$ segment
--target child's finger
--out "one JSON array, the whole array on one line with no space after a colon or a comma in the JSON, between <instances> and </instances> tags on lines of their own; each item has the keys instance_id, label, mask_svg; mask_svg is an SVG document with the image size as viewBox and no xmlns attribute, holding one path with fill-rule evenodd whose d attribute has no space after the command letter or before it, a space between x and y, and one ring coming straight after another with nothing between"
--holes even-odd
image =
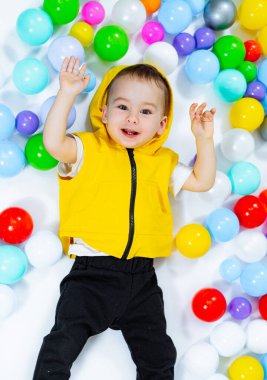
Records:
<instances>
[{"instance_id":1,"label":"child's finger","mask_svg":"<svg viewBox=\"0 0 267 380\"><path fill-rule=\"evenodd\" d=\"M73 70L75 63L75 58L72 56L71 56L69 61L68 66L66 71L69 72L73 72Z\"/></svg>"},{"instance_id":2,"label":"child's finger","mask_svg":"<svg viewBox=\"0 0 267 380\"><path fill-rule=\"evenodd\" d=\"M66 57L63 62L61 68L61 72L63 72L67 71L67 69L69 61L69 57Z\"/></svg>"},{"instance_id":3,"label":"child's finger","mask_svg":"<svg viewBox=\"0 0 267 380\"><path fill-rule=\"evenodd\" d=\"M80 68L79 75L79 76L84 77L84 74L86 70L86 65L84 62Z\"/></svg>"},{"instance_id":4,"label":"child's finger","mask_svg":"<svg viewBox=\"0 0 267 380\"><path fill-rule=\"evenodd\" d=\"M194 117L196 108L198 104L196 103L192 103L189 109L189 114L191 119Z\"/></svg>"},{"instance_id":5,"label":"child's finger","mask_svg":"<svg viewBox=\"0 0 267 380\"><path fill-rule=\"evenodd\" d=\"M203 111L206 106L206 103L202 103L197 109L196 112L196 116L199 117L201 116L199 115L201 115Z\"/></svg>"},{"instance_id":6,"label":"child's finger","mask_svg":"<svg viewBox=\"0 0 267 380\"><path fill-rule=\"evenodd\" d=\"M73 69L73 71L76 75L77 74L79 73L80 60L77 58L76 57Z\"/></svg>"}]
</instances>

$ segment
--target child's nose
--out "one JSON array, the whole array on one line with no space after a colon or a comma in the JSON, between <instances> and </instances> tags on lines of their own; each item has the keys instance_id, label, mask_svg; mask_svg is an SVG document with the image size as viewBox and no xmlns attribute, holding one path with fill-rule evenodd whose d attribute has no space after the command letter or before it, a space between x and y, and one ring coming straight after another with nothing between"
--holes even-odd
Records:
<instances>
[{"instance_id":1,"label":"child's nose","mask_svg":"<svg viewBox=\"0 0 267 380\"><path fill-rule=\"evenodd\" d=\"M138 120L138 118L136 114L132 112L130 113L129 114L127 118L128 123L130 123L137 124Z\"/></svg>"}]
</instances>

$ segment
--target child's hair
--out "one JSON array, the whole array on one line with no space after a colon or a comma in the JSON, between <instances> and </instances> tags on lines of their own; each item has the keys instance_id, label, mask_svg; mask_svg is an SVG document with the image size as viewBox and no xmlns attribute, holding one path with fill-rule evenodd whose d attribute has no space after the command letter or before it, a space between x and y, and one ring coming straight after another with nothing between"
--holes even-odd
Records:
<instances>
[{"instance_id":1,"label":"child's hair","mask_svg":"<svg viewBox=\"0 0 267 380\"><path fill-rule=\"evenodd\" d=\"M135 64L126 67L119 72L112 80L107 87L106 91L107 95L107 103L108 101L108 97L111 90L112 86L117 79L124 76L135 77L135 78L144 79L147 81L153 82L163 91L164 95L164 114L168 116L169 114L170 106L171 90L169 84L162 74L153 66L148 64Z\"/></svg>"}]
</instances>

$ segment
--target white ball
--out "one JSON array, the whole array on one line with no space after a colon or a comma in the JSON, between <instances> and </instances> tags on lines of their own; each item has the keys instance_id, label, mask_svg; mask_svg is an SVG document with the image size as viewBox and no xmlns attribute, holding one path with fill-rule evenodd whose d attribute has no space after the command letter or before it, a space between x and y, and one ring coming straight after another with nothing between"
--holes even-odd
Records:
<instances>
[{"instance_id":1,"label":"white ball","mask_svg":"<svg viewBox=\"0 0 267 380\"><path fill-rule=\"evenodd\" d=\"M54 264L61 258L62 254L62 244L60 240L57 235L50 231L46 230L41 230L43 231L39 231L30 237L27 241L24 248L29 261L35 268L40 269L45 269Z\"/></svg>"},{"instance_id":2,"label":"white ball","mask_svg":"<svg viewBox=\"0 0 267 380\"><path fill-rule=\"evenodd\" d=\"M111 18L114 23L120 26L128 33L134 33L138 31L142 26L145 22L146 18L146 11L145 7L141 1L137 0L118 0L115 4L112 9Z\"/></svg>"},{"instance_id":3,"label":"white ball","mask_svg":"<svg viewBox=\"0 0 267 380\"><path fill-rule=\"evenodd\" d=\"M235 128L230 130L223 134L221 144L221 150L223 154L228 160L233 161L240 161L244 160L254 151L255 147L255 141L253 135L249 132L243 129L239 128Z\"/></svg>"},{"instance_id":4,"label":"white ball","mask_svg":"<svg viewBox=\"0 0 267 380\"><path fill-rule=\"evenodd\" d=\"M241 326L234 322L230 321L225 321L216 326L210 335L210 340L211 344L215 347L219 354L224 357L231 357L237 354L244 348L246 341L246 335Z\"/></svg>"},{"instance_id":5,"label":"white ball","mask_svg":"<svg viewBox=\"0 0 267 380\"><path fill-rule=\"evenodd\" d=\"M229 380L229 378L221 374L217 374L217 373L213 375L207 379L205 380Z\"/></svg>"},{"instance_id":6,"label":"white ball","mask_svg":"<svg viewBox=\"0 0 267 380\"><path fill-rule=\"evenodd\" d=\"M14 310L16 305L16 298L13 289L6 285L2 284L0 284L0 319L4 319L8 317Z\"/></svg>"},{"instance_id":7,"label":"white ball","mask_svg":"<svg viewBox=\"0 0 267 380\"><path fill-rule=\"evenodd\" d=\"M230 196L232 191L232 187L231 182L228 176L224 173L220 171L216 171L216 176L215 181L213 186L209 191L205 192L199 192L198 194L200 198L207 202L218 203L222 203Z\"/></svg>"},{"instance_id":8,"label":"white ball","mask_svg":"<svg viewBox=\"0 0 267 380\"><path fill-rule=\"evenodd\" d=\"M166 75L172 73L176 68L178 64L178 55L174 47L170 44L166 42L157 42L150 45L145 51L143 58L143 62L157 67Z\"/></svg>"},{"instance_id":9,"label":"white ball","mask_svg":"<svg viewBox=\"0 0 267 380\"><path fill-rule=\"evenodd\" d=\"M248 349L254 353L259 354L265 354L267 351L267 321L261 319L257 319L252 321L247 325L247 345Z\"/></svg>"},{"instance_id":10,"label":"white ball","mask_svg":"<svg viewBox=\"0 0 267 380\"><path fill-rule=\"evenodd\" d=\"M208 343L204 342L202 343L198 343L191 346L185 354L183 358L183 363L185 367L189 372L198 377L205 379L209 376L213 375L216 371L218 367L219 363L219 357L218 353L214 347Z\"/></svg>"},{"instance_id":11,"label":"white ball","mask_svg":"<svg viewBox=\"0 0 267 380\"><path fill-rule=\"evenodd\" d=\"M248 230L244 230L238 234L235 238L232 243L234 244L235 248L235 255L241 260L248 263L251 263L259 261L264 258L267 252L267 240L264 234L258 231Z\"/></svg>"}]
</instances>

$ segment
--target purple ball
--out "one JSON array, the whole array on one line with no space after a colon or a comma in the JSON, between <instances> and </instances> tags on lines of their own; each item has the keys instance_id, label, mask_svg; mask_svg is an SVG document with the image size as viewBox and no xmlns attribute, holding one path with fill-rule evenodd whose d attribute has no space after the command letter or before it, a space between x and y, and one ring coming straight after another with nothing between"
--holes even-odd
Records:
<instances>
[{"instance_id":1,"label":"purple ball","mask_svg":"<svg viewBox=\"0 0 267 380\"><path fill-rule=\"evenodd\" d=\"M249 83L248 82L247 87L244 97L249 97L254 98L260 101L263 100L266 94L266 88L263 83L262 83L258 81L253 81Z\"/></svg>"},{"instance_id":2,"label":"purple ball","mask_svg":"<svg viewBox=\"0 0 267 380\"><path fill-rule=\"evenodd\" d=\"M213 30L207 27L202 27L198 29L197 29L194 35L195 40L197 49L208 49L212 47L215 42L216 38L214 33Z\"/></svg>"},{"instance_id":3,"label":"purple ball","mask_svg":"<svg viewBox=\"0 0 267 380\"><path fill-rule=\"evenodd\" d=\"M234 319L241 320L242 320L246 318L251 314L252 308L251 304L246 298L242 297L237 297L233 298L228 307L228 310L231 315Z\"/></svg>"},{"instance_id":4,"label":"purple ball","mask_svg":"<svg viewBox=\"0 0 267 380\"><path fill-rule=\"evenodd\" d=\"M37 115L30 111L26 110L18 113L15 120L15 126L18 131L19 132L23 135L32 135L39 127L39 119Z\"/></svg>"},{"instance_id":5,"label":"purple ball","mask_svg":"<svg viewBox=\"0 0 267 380\"><path fill-rule=\"evenodd\" d=\"M186 56L190 54L194 51L195 47L195 40L193 36L191 34L187 33L180 33L174 38L173 43L173 45L177 52L179 56Z\"/></svg>"}]
</instances>

